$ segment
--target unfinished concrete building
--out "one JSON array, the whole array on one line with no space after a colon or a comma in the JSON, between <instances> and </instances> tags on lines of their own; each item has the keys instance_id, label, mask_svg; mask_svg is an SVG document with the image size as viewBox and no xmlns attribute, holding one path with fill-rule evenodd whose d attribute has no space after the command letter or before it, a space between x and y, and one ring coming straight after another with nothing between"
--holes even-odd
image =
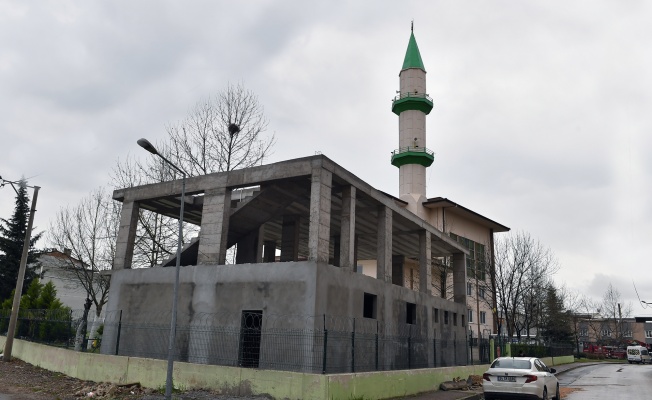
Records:
<instances>
[{"instance_id":1,"label":"unfinished concrete building","mask_svg":"<svg viewBox=\"0 0 652 400\"><path fill-rule=\"evenodd\" d=\"M200 235L183 250L179 303L179 326L202 324L207 314L259 312L262 332L266 330L266 315L273 316L275 326L288 330L324 330L324 324L319 316L358 319L358 329L370 321L386 335L401 335L408 327L412 336L429 339L454 338L464 341L466 306L465 248L406 209L404 202L377 190L323 155L252 168L187 178L184 220L200 226ZM139 208L143 208L172 217L179 216L181 184L179 180L114 191L114 198L122 202L121 220L107 312L123 310L123 325L148 320L148 316L164 314L170 310L175 268L130 269ZM431 295L431 259L446 256L453 258L454 302ZM429 345L425 351L414 355L414 365L464 363L467 356L464 346L439 352ZM147 337L138 339L138 331L123 329L119 354L148 354L147 346L153 345ZM210 354L192 354L207 351L205 345L193 347L192 336L182 337L178 341L185 360L215 363ZM405 260L418 262L422 285L416 290L403 287L403 273ZM356 273L357 259L377 259L376 278ZM264 334L257 346L269 349L273 354L260 352L256 367L268 367L266 356L278 359L278 345L266 348ZM105 328L103 352L113 352L117 333ZM235 265L225 265L227 250L236 244ZM313 371L320 363L292 360ZM317 348L296 357L312 357L313 352L322 353L320 343ZM392 359L380 359L379 364L392 368ZM334 371L348 370L348 364L342 368L330 367ZM331 360L340 359L337 354L327 354ZM235 342L233 352L243 351ZM348 349L328 348L334 353ZM280 315L288 316L279 325Z\"/></svg>"},{"instance_id":2,"label":"unfinished concrete building","mask_svg":"<svg viewBox=\"0 0 652 400\"><path fill-rule=\"evenodd\" d=\"M180 361L324 373L462 365L470 358L466 341L471 308L467 303L467 271L474 262L468 239L493 245L493 232L509 229L460 206L445 214L451 203L426 198L425 171L435 157L426 146L425 118L434 105L426 91L425 68L412 33L400 77L400 92L393 102L392 111L399 116L399 148L392 153L391 163L400 169L400 197L382 193L323 155L286 161L263 166L187 178L183 220L199 227L199 236L186 244L181 256L177 356ZM167 335L157 342L141 324L158 315L160 324L169 323L175 268L131 269L139 210L144 209L173 218L179 217L182 180L117 190L113 198L123 204L107 312L122 312L121 324L106 325L102 345L103 353L158 357L165 357ZM234 261L227 263L228 252L235 253ZM440 274L443 259L450 268ZM174 257L162 267L175 265Z\"/></svg>"}]
</instances>

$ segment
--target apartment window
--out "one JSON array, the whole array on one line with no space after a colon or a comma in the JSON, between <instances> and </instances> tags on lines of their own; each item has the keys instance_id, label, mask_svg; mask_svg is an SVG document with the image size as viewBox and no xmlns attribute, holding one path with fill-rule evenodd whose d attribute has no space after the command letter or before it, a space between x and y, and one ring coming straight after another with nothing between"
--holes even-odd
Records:
<instances>
[{"instance_id":1,"label":"apartment window","mask_svg":"<svg viewBox=\"0 0 652 400\"><path fill-rule=\"evenodd\" d=\"M461 323L462 327L463 327L467 326L465 324L465 316L463 315L461 315Z\"/></svg>"},{"instance_id":2,"label":"apartment window","mask_svg":"<svg viewBox=\"0 0 652 400\"><path fill-rule=\"evenodd\" d=\"M481 299L484 299L485 297L485 289L483 288L479 288L479 294L478 294Z\"/></svg>"},{"instance_id":3,"label":"apartment window","mask_svg":"<svg viewBox=\"0 0 652 400\"><path fill-rule=\"evenodd\" d=\"M623 337L628 338L632 338L633 335L631 330L628 330L623 332Z\"/></svg>"},{"instance_id":4,"label":"apartment window","mask_svg":"<svg viewBox=\"0 0 652 400\"><path fill-rule=\"evenodd\" d=\"M474 310L470 309L468 311L468 319L469 323L473 323L473 311Z\"/></svg>"},{"instance_id":5,"label":"apartment window","mask_svg":"<svg viewBox=\"0 0 652 400\"><path fill-rule=\"evenodd\" d=\"M586 328L584 328L579 330L579 336L582 337L588 337L589 335L588 329ZM650 332L652 332L651 330Z\"/></svg>"},{"instance_id":6,"label":"apartment window","mask_svg":"<svg viewBox=\"0 0 652 400\"><path fill-rule=\"evenodd\" d=\"M652 338L652 330L646 330L645 333L645 337L648 338Z\"/></svg>"},{"instance_id":7,"label":"apartment window","mask_svg":"<svg viewBox=\"0 0 652 400\"><path fill-rule=\"evenodd\" d=\"M444 324L447 325L448 325L449 321L449 311L444 311Z\"/></svg>"},{"instance_id":8,"label":"apartment window","mask_svg":"<svg viewBox=\"0 0 652 400\"><path fill-rule=\"evenodd\" d=\"M376 319L377 313L377 296L373 294L365 293L364 292L363 309L363 317L366 318Z\"/></svg>"},{"instance_id":9,"label":"apartment window","mask_svg":"<svg viewBox=\"0 0 652 400\"><path fill-rule=\"evenodd\" d=\"M467 296L471 296L473 291L473 287L472 283L468 282L467 283Z\"/></svg>"},{"instance_id":10,"label":"apartment window","mask_svg":"<svg viewBox=\"0 0 652 400\"><path fill-rule=\"evenodd\" d=\"M469 254L466 258L467 276L473 278L477 278L481 280L486 280L485 259L485 254L486 250L485 245L480 244L456 234L450 233L450 237L469 250Z\"/></svg>"},{"instance_id":11,"label":"apartment window","mask_svg":"<svg viewBox=\"0 0 652 400\"><path fill-rule=\"evenodd\" d=\"M604 337L611 337L612 332L611 331L610 329L605 329L601 330L601 336Z\"/></svg>"},{"instance_id":12,"label":"apartment window","mask_svg":"<svg viewBox=\"0 0 652 400\"><path fill-rule=\"evenodd\" d=\"M439 323L439 309L435 308L433 308L433 319L435 323Z\"/></svg>"},{"instance_id":13,"label":"apartment window","mask_svg":"<svg viewBox=\"0 0 652 400\"><path fill-rule=\"evenodd\" d=\"M480 323L482 324L486 324L486 313L485 311L481 311L480 314Z\"/></svg>"},{"instance_id":14,"label":"apartment window","mask_svg":"<svg viewBox=\"0 0 652 400\"><path fill-rule=\"evenodd\" d=\"M457 326L457 313L453 313L453 325L456 326Z\"/></svg>"},{"instance_id":15,"label":"apartment window","mask_svg":"<svg viewBox=\"0 0 652 400\"><path fill-rule=\"evenodd\" d=\"M406 323L409 324L416 324L416 304L407 302L409 303L406 303Z\"/></svg>"}]
</instances>

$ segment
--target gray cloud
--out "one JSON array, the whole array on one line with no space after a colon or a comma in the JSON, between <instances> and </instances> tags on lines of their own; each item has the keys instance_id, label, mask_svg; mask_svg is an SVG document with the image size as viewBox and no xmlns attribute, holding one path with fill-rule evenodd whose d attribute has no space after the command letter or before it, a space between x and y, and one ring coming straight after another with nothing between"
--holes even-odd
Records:
<instances>
[{"instance_id":1,"label":"gray cloud","mask_svg":"<svg viewBox=\"0 0 652 400\"><path fill-rule=\"evenodd\" d=\"M242 82L259 95L278 140L271 162L322 152L381 190L396 194L398 175L388 156L397 145L398 121L390 110L408 40L410 21L415 18L415 33L428 73L428 88L436 106L428 118L428 145L437 155L428 175L429 196L445 196L515 229L526 230L553 249L563 266L556 279L578 290L597 295L605 278L618 283L630 299L629 282L620 276L640 276L639 292L652 293L649 280L641 275L651 234L651 124L647 115L652 101L652 59L648 43L651 6L646 2L570 1L564 2L460 1L450 2L328 1L308 2L287 0L251 2L203 1L86 2L76 1L44 4L0 3L0 175L14 180L26 175L42 187L36 224L44 228L59 208L74 203L98 186L106 184L115 160L131 155L146 157L134 142L142 136L155 141L165 137L165 125L182 119L195 102L223 88L229 82ZM8 217L13 209L13 193L0 189L0 216Z\"/></svg>"}]
</instances>

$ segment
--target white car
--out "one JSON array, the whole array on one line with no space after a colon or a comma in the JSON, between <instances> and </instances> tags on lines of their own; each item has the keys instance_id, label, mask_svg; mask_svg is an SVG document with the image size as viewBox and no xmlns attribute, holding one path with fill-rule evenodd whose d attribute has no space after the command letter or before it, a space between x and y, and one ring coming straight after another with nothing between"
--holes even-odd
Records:
<instances>
[{"instance_id":1,"label":"white car","mask_svg":"<svg viewBox=\"0 0 652 400\"><path fill-rule=\"evenodd\" d=\"M531 357L502 357L494 360L491 366L483 375L484 400L503 399L539 399L546 400L550 399L561 400L558 380L554 374L557 371L553 368L548 368L540 359Z\"/></svg>"}]
</instances>

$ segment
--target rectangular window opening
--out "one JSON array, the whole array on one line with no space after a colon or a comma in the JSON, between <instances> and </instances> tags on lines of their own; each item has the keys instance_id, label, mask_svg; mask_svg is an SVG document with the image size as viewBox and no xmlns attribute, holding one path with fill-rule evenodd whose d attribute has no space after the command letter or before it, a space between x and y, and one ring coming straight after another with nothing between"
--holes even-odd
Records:
<instances>
[{"instance_id":1,"label":"rectangular window opening","mask_svg":"<svg viewBox=\"0 0 652 400\"><path fill-rule=\"evenodd\" d=\"M366 318L377 319L377 296L373 294L368 293L364 293L363 308L363 317Z\"/></svg>"},{"instance_id":2,"label":"rectangular window opening","mask_svg":"<svg viewBox=\"0 0 652 400\"><path fill-rule=\"evenodd\" d=\"M437 308L433 308L433 319L435 323L439 323L439 309Z\"/></svg>"},{"instance_id":3,"label":"rectangular window opening","mask_svg":"<svg viewBox=\"0 0 652 400\"><path fill-rule=\"evenodd\" d=\"M448 325L449 321L449 311L444 311L444 324L447 325Z\"/></svg>"},{"instance_id":4,"label":"rectangular window opening","mask_svg":"<svg viewBox=\"0 0 652 400\"><path fill-rule=\"evenodd\" d=\"M457 326L457 313L453 313L453 325L456 326Z\"/></svg>"},{"instance_id":5,"label":"rectangular window opening","mask_svg":"<svg viewBox=\"0 0 652 400\"><path fill-rule=\"evenodd\" d=\"M481 311L480 314L480 323L482 324L486 324L486 313L485 311Z\"/></svg>"},{"instance_id":6,"label":"rectangular window opening","mask_svg":"<svg viewBox=\"0 0 652 400\"><path fill-rule=\"evenodd\" d=\"M416 304L407 302L406 305L406 323L409 324L416 324Z\"/></svg>"}]
</instances>

